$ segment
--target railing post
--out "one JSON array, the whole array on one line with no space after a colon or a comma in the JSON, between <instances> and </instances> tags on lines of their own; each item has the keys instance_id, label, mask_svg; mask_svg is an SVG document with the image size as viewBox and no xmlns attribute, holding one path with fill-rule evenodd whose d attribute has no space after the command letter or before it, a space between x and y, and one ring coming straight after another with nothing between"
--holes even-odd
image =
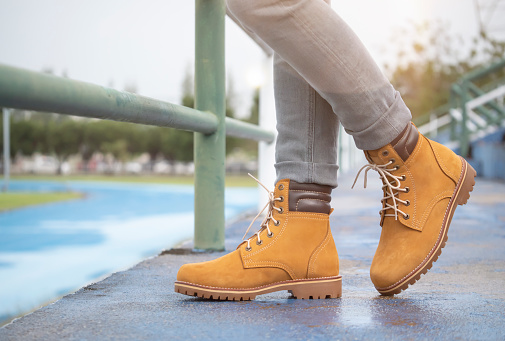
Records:
<instances>
[{"instance_id":1,"label":"railing post","mask_svg":"<svg viewBox=\"0 0 505 341\"><path fill-rule=\"evenodd\" d=\"M219 120L217 132L207 135L200 133L194 133L195 189L195 220L194 243L195 249L224 250L224 193L225 161L225 74L224 47L225 4L224 0L195 0L195 108L202 111L208 111L214 113Z\"/></svg>"},{"instance_id":2,"label":"railing post","mask_svg":"<svg viewBox=\"0 0 505 341\"><path fill-rule=\"evenodd\" d=\"M464 80L461 86L461 106L462 114L460 138L460 152L461 156L466 157L468 156L470 140L470 133L467 126L468 120L468 114L466 105L469 100L468 81Z\"/></svg>"},{"instance_id":3,"label":"railing post","mask_svg":"<svg viewBox=\"0 0 505 341\"><path fill-rule=\"evenodd\" d=\"M4 180L3 191L8 191L9 186L10 168L10 121L9 117L10 115L9 110L4 108L3 111L3 148L4 160L3 164L4 176Z\"/></svg>"}]
</instances>

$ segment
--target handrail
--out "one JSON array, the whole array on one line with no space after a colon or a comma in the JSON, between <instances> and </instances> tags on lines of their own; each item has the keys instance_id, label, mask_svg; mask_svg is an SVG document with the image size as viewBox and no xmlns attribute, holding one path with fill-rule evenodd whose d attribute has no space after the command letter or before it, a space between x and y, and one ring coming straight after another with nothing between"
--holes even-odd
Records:
<instances>
[{"instance_id":1,"label":"handrail","mask_svg":"<svg viewBox=\"0 0 505 341\"><path fill-rule=\"evenodd\" d=\"M224 196L225 158L225 135L270 142L274 141L276 134L249 123L225 117L225 101L224 24L226 9L224 0L195 0L195 109L190 108L134 94L83 82L8 66L0 65L0 107L24 109L143 124L194 131L195 193L195 210L194 245L195 249L224 250Z\"/></svg>"},{"instance_id":2,"label":"handrail","mask_svg":"<svg viewBox=\"0 0 505 341\"><path fill-rule=\"evenodd\" d=\"M130 93L83 82L8 66L0 65L0 106L11 108L49 112L86 117L136 123L149 125L171 127L187 130L191 130L209 134L215 132L217 127L217 118L212 114Z\"/></svg>"},{"instance_id":3,"label":"handrail","mask_svg":"<svg viewBox=\"0 0 505 341\"><path fill-rule=\"evenodd\" d=\"M123 91L113 89L89 83L4 65L0 64L0 106L10 108L50 112L91 118L95 118L143 124L164 127L169 127L208 134L214 133L217 128L217 118L211 113ZM268 142L272 142L275 137L274 133L261 129L256 125L230 118L226 118L226 135Z\"/></svg>"},{"instance_id":4,"label":"handrail","mask_svg":"<svg viewBox=\"0 0 505 341\"><path fill-rule=\"evenodd\" d=\"M474 81L482 78L505 67L505 58L504 58L486 67L477 69L468 73L462 77L460 81L462 82L469 81L473 82Z\"/></svg>"},{"instance_id":5,"label":"handrail","mask_svg":"<svg viewBox=\"0 0 505 341\"><path fill-rule=\"evenodd\" d=\"M450 128L451 145L459 144L459 152L463 157L468 155L471 141L504 125L505 121L505 107L495 99L503 96L503 87L505 83L505 78L490 77L492 81L478 86L473 82L482 80L491 75L495 76L500 71L505 70L505 58L486 67L479 68L464 75L456 82L451 85L449 103L421 116L417 117L415 121L424 133L435 133L446 128Z\"/></svg>"}]
</instances>

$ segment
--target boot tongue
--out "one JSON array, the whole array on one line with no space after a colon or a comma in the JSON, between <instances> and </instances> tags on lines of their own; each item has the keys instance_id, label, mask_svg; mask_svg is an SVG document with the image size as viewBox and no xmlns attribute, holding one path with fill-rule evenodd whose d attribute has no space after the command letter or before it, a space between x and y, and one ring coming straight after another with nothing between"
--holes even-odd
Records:
<instances>
[{"instance_id":1,"label":"boot tongue","mask_svg":"<svg viewBox=\"0 0 505 341\"><path fill-rule=\"evenodd\" d=\"M380 150L374 150L370 151L365 151L367 159L372 163L377 164L382 164L384 163L379 156L380 152Z\"/></svg>"}]
</instances>

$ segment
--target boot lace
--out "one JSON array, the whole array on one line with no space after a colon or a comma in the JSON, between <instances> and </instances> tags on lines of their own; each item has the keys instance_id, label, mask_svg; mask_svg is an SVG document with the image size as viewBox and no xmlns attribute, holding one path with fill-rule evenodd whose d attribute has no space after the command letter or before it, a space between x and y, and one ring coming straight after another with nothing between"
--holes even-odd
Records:
<instances>
[{"instance_id":1,"label":"boot lace","mask_svg":"<svg viewBox=\"0 0 505 341\"><path fill-rule=\"evenodd\" d=\"M381 165L370 163L364 166L359 170L352 187L353 188L357 181L361 172L365 169L364 178L364 188L367 188L367 174L369 170L374 170L378 172L383 183L382 189L384 193L384 197L380 200L384 207L378 212L382 215L383 211L385 217L390 216L398 220L398 214L402 214L405 219L409 219L409 215L398 208L398 203L407 206L411 205L409 200L402 200L396 196L401 192L405 193L409 191L409 187L401 188L401 181L406 179L405 175L398 176L391 173L399 169L399 165L392 168L387 168L394 163L394 160L390 160L387 164ZM387 214L387 210L393 210L395 214ZM391 199L392 204L388 203L388 199Z\"/></svg>"},{"instance_id":2,"label":"boot lace","mask_svg":"<svg viewBox=\"0 0 505 341\"><path fill-rule=\"evenodd\" d=\"M269 227L269 222L270 220L277 226L281 223L273 217L273 210L275 210L282 213L283 212L282 208L275 207L275 202L277 201L281 202L284 200L283 197L275 198L274 192L271 191L256 178L252 175L248 173L248 175L252 178L267 191L269 200L260 212L256 216L252 221L246 231L242 239L244 241L246 241L246 237L250 229L254 223L267 208L268 208L267 214L260 226L262 228L254 234L258 237L256 243L259 245L263 244L260 235L260 233L265 229L267 229L267 236L272 238L273 234ZM246 250L250 252L251 248L250 243L253 236L247 239L247 243Z\"/></svg>"}]
</instances>

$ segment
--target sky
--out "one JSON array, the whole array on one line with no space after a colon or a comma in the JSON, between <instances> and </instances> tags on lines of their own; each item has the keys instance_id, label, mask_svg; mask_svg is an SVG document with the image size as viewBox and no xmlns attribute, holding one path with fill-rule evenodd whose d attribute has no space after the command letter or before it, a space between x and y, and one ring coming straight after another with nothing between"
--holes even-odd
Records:
<instances>
[{"instance_id":1,"label":"sky","mask_svg":"<svg viewBox=\"0 0 505 341\"><path fill-rule=\"evenodd\" d=\"M183 78L188 69L192 71L194 60L194 0L89 0L85 1L67 0L0 0L0 63L38 71L51 68L56 75L66 74L71 78L122 90L134 83L139 94L180 104ZM466 39L476 35L478 27L473 0L333 0L332 6L357 33L378 63L382 65L387 61L392 37L403 27L428 20L439 20L449 25L450 33L460 35ZM250 75L258 70L265 57L261 49L228 18L226 24L226 60L228 77L233 85L235 97L234 104L241 117L249 111L254 85L250 83Z\"/></svg>"}]
</instances>

